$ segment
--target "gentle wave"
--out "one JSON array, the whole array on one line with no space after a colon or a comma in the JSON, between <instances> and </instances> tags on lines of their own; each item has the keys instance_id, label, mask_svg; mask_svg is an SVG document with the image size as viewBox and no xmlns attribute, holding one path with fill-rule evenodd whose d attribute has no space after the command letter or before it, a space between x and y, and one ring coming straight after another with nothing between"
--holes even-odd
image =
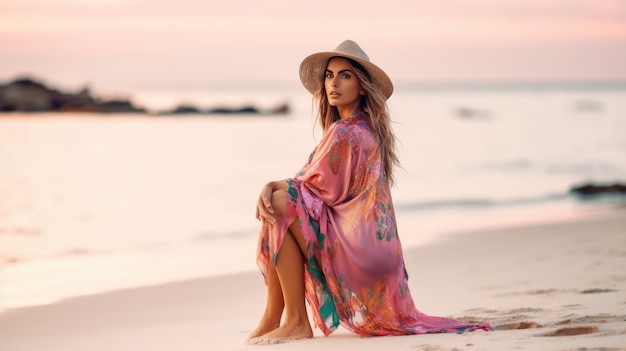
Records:
<instances>
[{"instance_id":1,"label":"gentle wave","mask_svg":"<svg viewBox=\"0 0 626 351\"><path fill-rule=\"evenodd\" d=\"M474 198L442 200L407 202L396 204L395 207L396 211L427 211L447 209L480 209L510 206L529 205L534 205L552 202L572 200L588 203L592 202L605 204L608 202L613 202L617 205L623 205L626 201L626 196L617 194L609 194L600 196L590 197L579 196L571 193L555 193L547 195L532 197L524 197L505 199Z\"/></svg>"},{"instance_id":2,"label":"gentle wave","mask_svg":"<svg viewBox=\"0 0 626 351\"><path fill-rule=\"evenodd\" d=\"M195 235L191 237L191 241L221 240L227 238L232 239L241 238L245 238L258 235L258 228L252 228L244 230L224 231L219 232L208 231Z\"/></svg>"}]
</instances>

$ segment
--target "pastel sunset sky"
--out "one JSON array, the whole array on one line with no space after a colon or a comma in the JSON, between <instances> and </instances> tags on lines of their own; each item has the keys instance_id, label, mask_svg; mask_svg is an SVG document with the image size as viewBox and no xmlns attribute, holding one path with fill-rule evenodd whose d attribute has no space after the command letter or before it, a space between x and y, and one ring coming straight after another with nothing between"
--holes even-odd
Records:
<instances>
[{"instance_id":1,"label":"pastel sunset sky","mask_svg":"<svg viewBox=\"0 0 626 351\"><path fill-rule=\"evenodd\" d=\"M344 39L354 39L367 51L373 62L384 68L396 82L428 81L509 80L626 80L626 0L391 0L369 1L235 0L221 1L203 0L0 0L0 80L4 81L25 74L72 87L85 83L108 86L135 86L200 85L208 83L257 81L296 82L298 66L303 58L313 52L331 50Z\"/></svg>"}]
</instances>

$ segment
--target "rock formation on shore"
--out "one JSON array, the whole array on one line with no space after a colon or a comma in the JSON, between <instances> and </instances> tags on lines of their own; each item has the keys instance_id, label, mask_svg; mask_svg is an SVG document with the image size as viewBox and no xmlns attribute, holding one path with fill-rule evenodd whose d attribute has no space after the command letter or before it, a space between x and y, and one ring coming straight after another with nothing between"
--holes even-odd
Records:
<instances>
[{"instance_id":1,"label":"rock formation on shore","mask_svg":"<svg viewBox=\"0 0 626 351\"><path fill-rule=\"evenodd\" d=\"M45 112L80 112L103 113L150 113L144 109L136 107L128 100L104 100L92 96L87 88L75 93L66 93L48 87L42 83L29 78L21 78L6 84L0 84L0 112L24 112L28 113ZM155 115L230 115L234 114L241 115L287 115L291 112L288 103L283 103L273 108L261 109L254 106L230 107L221 106L208 109L202 109L189 105L181 105L170 110L154 112Z\"/></svg>"},{"instance_id":2,"label":"rock formation on shore","mask_svg":"<svg viewBox=\"0 0 626 351\"><path fill-rule=\"evenodd\" d=\"M589 196L606 195L626 195L626 184L617 183L609 184L601 184L588 183L580 185L570 188L570 192L580 196L589 197Z\"/></svg>"},{"instance_id":3,"label":"rock formation on shore","mask_svg":"<svg viewBox=\"0 0 626 351\"><path fill-rule=\"evenodd\" d=\"M9 83L0 85L0 112L86 112L109 113L142 113L146 112L144 109L135 107L130 101L124 100L103 100L92 97L87 88L77 93L66 93L47 87L43 84L34 80L27 78L22 78Z\"/></svg>"},{"instance_id":4,"label":"rock formation on shore","mask_svg":"<svg viewBox=\"0 0 626 351\"><path fill-rule=\"evenodd\" d=\"M157 113L160 115L191 115L189 114L198 115L198 114L205 115L230 115L234 114L241 115L286 115L290 113L290 107L286 102L275 107L267 109L261 109L254 106L232 107L217 107L206 109L201 109L197 107L189 105L181 105L171 110L164 111Z\"/></svg>"}]
</instances>

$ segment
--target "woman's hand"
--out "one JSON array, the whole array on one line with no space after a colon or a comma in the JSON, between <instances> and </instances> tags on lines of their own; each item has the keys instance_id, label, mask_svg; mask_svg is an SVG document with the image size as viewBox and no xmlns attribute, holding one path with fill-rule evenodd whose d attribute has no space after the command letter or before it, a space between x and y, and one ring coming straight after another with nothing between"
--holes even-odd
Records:
<instances>
[{"instance_id":1,"label":"woman's hand","mask_svg":"<svg viewBox=\"0 0 626 351\"><path fill-rule=\"evenodd\" d=\"M287 191L289 187L287 182L284 180L280 181L272 181L264 185L259 196L257 203L256 214L256 218L261 221L271 225L275 224L276 220L274 216L275 210L272 205L272 201L273 193L278 190L283 190Z\"/></svg>"},{"instance_id":2,"label":"woman's hand","mask_svg":"<svg viewBox=\"0 0 626 351\"><path fill-rule=\"evenodd\" d=\"M272 195L274 191L273 182L265 184L262 189L257 202L256 214L256 218L259 220L264 221L270 225L272 225L275 223L275 219L273 216L274 210L272 206Z\"/></svg>"}]
</instances>

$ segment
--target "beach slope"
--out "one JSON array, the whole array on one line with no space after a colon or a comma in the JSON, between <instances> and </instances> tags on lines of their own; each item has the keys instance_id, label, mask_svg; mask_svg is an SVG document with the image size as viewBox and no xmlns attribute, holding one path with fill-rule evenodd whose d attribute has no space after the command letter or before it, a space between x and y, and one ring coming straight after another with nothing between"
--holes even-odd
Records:
<instances>
[{"instance_id":1,"label":"beach slope","mask_svg":"<svg viewBox=\"0 0 626 351\"><path fill-rule=\"evenodd\" d=\"M255 272L229 276L207 278L112 292L70 299L49 305L14 309L0 314L0 349L14 351L61 350L65 351L82 350L249 350L269 347L274 350L310 350L331 349L440 351L445 350L626 350L626 213L622 211L616 214L585 220L465 233L451 234L429 245L405 251L405 257L411 290L417 307L424 313L478 321L488 321L497 329L492 332L480 331L462 334L439 334L399 337L362 338L341 329L329 337L322 337L317 329L314 339L271 346L251 346L244 343L245 336L254 328L263 308L265 293L261 275Z\"/></svg>"}]
</instances>

